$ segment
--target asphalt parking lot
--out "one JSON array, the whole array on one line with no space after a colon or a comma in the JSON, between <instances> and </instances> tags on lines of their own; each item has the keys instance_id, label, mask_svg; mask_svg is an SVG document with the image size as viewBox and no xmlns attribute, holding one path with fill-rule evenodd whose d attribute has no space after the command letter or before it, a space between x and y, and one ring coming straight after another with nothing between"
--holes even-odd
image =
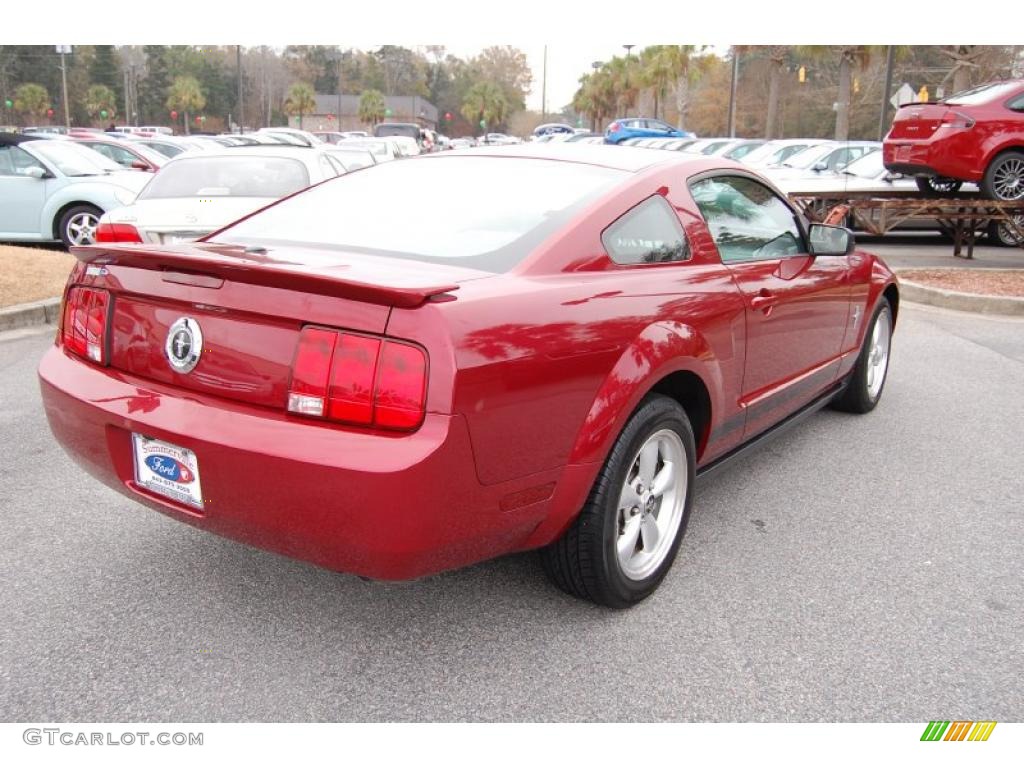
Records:
<instances>
[{"instance_id":1,"label":"asphalt parking lot","mask_svg":"<svg viewBox=\"0 0 1024 768\"><path fill-rule=\"evenodd\" d=\"M368 583L215 538L143 508L92 481L65 456L45 426L34 366L52 338L52 329L0 336L0 510L0 680L0 718L9 721L423 720L622 720L833 721L1024 720L1024 578L1024 462L1021 457L1024 322L904 306L897 325L889 382L879 408L866 418L822 411L738 465L703 484L677 564L655 596L629 612L613 612L571 599L547 584L533 554L517 555L409 584Z\"/></svg>"}]
</instances>

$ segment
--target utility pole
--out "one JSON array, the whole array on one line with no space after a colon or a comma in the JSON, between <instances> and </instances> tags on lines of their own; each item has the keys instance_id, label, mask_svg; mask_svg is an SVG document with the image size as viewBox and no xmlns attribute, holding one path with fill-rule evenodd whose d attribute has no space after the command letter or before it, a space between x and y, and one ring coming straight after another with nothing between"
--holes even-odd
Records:
<instances>
[{"instance_id":1,"label":"utility pole","mask_svg":"<svg viewBox=\"0 0 1024 768\"><path fill-rule=\"evenodd\" d=\"M66 69L66 62L65 55L72 52L72 46L66 45L59 45L55 47L61 58L61 62L60 66L62 75L63 103L64 107L65 125L66 129L70 131L70 119L68 101Z\"/></svg>"},{"instance_id":2,"label":"utility pole","mask_svg":"<svg viewBox=\"0 0 1024 768\"><path fill-rule=\"evenodd\" d=\"M733 46L733 59L732 74L728 115L728 132L730 138L735 138L736 128L736 100L739 65L739 51Z\"/></svg>"},{"instance_id":3,"label":"utility pole","mask_svg":"<svg viewBox=\"0 0 1024 768\"><path fill-rule=\"evenodd\" d=\"M894 46L887 46L887 50L885 82L881 98L881 104L878 135L878 140L881 141L886 133L887 115L890 95L892 88L894 61Z\"/></svg>"},{"instance_id":4,"label":"utility pole","mask_svg":"<svg viewBox=\"0 0 1024 768\"><path fill-rule=\"evenodd\" d=\"M546 82L547 60L547 45L545 45L543 51L542 85L542 123L546 122Z\"/></svg>"},{"instance_id":5,"label":"utility pole","mask_svg":"<svg viewBox=\"0 0 1024 768\"><path fill-rule=\"evenodd\" d=\"M629 68L630 54L631 50L635 45L625 45L621 46L626 50L626 67L624 72L626 81L627 89L629 84ZM629 109L627 104L624 117L628 117Z\"/></svg>"},{"instance_id":6,"label":"utility pole","mask_svg":"<svg viewBox=\"0 0 1024 768\"><path fill-rule=\"evenodd\" d=\"M238 79L237 110L236 108L238 119L238 132L240 135L243 131L244 118L243 103L243 76L241 56L241 46L236 44L236 59Z\"/></svg>"}]
</instances>

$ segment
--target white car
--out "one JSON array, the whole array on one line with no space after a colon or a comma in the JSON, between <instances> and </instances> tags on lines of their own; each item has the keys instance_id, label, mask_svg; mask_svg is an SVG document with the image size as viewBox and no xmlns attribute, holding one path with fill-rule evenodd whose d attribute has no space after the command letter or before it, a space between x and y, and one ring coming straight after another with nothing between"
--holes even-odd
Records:
<instances>
[{"instance_id":1,"label":"white car","mask_svg":"<svg viewBox=\"0 0 1024 768\"><path fill-rule=\"evenodd\" d=\"M771 140L741 158L742 163L754 167L767 167L780 164L793 155L811 147L834 143L828 139L789 139Z\"/></svg>"},{"instance_id":2,"label":"white car","mask_svg":"<svg viewBox=\"0 0 1024 768\"><path fill-rule=\"evenodd\" d=\"M848 193L860 193L917 192L916 182L913 178L891 173L884 167L882 153L879 149L864 155L837 172L828 172L807 176L781 178L776 185L788 195L834 195L836 199L844 199Z\"/></svg>"},{"instance_id":3,"label":"white car","mask_svg":"<svg viewBox=\"0 0 1024 768\"><path fill-rule=\"evenodd\" d=\"M373 155L377 163L387 162L403 156L398 146L386 138L365 137L367 138L347 138L341 140L333 146L340 147L365 149Z\"/></svg>"},{"instance_id":4,"label":"white car","mask_svg":"<svg viewBox=\"0 0 1024 768\"><path fill-rule=\"evenodd\" d=\"M346 172L344 163L321 148L293 147L284 145L224 147L221 152L187 153L168 161L142 191L133 204L110 211L99 220L97 242L136 242L166 244L192 241L204 236L289 194Z\"/></svg>"},{"instance_id":5,"label":"white car","mask_svg":"<svg viewBox=\"0 0 1024 768\"><path fill-rule=\"evenodd\" d=\"M881 142L855 141L833 142L809 148L788 158L780 165L761 169L762 173L771 181L778 184L784 180L805 177L812 177L819 174L838 171L863 155L881 148Z\"/></svg>"}]
</instances>

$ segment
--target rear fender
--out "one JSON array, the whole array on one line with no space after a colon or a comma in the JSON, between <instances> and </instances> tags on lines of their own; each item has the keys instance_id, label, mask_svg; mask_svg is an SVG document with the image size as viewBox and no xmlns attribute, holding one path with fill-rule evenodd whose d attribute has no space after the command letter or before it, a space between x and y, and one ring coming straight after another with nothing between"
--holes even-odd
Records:
<instances>
[{"instance_id":1,"label":"rear fender","mask_svg":"<svg viewBox=\"0 0 1024 768\"><path fill-rule=\"evenodd\" d=\"M583 506L594 480L614 442L641 401L661 379L675 372L688 371L700 377L709 391L713 415L722 393L722 377L705 338L691 326L675 322L658 322L647 327L624 351L599 389L578 435L546 518L530 536L527 547L543 546L557 538L573 520ZM699 444L703 436L695 435Z\"/></svg>"}]
</instances>

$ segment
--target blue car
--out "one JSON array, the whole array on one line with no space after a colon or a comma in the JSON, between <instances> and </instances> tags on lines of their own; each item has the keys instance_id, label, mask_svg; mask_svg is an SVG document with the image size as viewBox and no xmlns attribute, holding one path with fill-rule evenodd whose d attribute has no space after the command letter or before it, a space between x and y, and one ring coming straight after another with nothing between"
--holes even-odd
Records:
<instances>
[{"instance_id":1,"label":"blue car","mask_svg":"<svg viewBox=\"0 0 1024 768\"><path fill-rule=\"evenodd\" d=\"M605 142L611 144L617 144L627 139L634 138L695 138L694 133L679 129L659 120L639 117L635 118L623 118L617 119L610 123L605 133Z\"/></svg>"}]
</instances>

